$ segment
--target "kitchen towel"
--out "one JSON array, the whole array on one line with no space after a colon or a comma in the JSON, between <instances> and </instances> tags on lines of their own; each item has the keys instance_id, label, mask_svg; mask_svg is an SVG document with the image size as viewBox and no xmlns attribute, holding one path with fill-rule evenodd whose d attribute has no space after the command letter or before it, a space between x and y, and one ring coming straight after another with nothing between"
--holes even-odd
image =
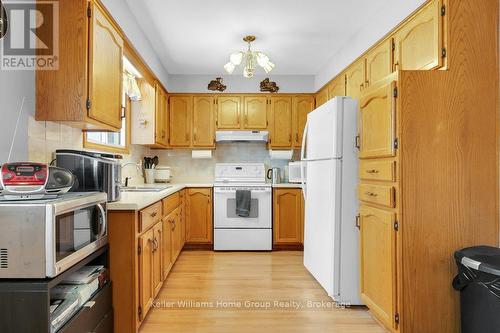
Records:
<instances>
[{"instance_id":1,"label":"kitchen towel","mask_svg":"<svg viewBox=\"0 0 500 333\"><path fill-rule=\"evenodd\" d=\"M249 190L236 190L236 215L237 215L241 217L249 217L250 213L251 203L251 191Z\"/></svg>"}]
</instances>

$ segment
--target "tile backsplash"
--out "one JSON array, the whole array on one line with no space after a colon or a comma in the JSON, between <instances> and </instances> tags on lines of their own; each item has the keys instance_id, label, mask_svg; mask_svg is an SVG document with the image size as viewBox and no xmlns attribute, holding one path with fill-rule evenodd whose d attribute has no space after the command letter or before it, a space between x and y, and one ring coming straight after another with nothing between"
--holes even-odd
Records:
<instances>
[{"instance_id":1,"label":"tile backsplash","mask_svg":"<svg viewBox=\"0 0 500 333\"><path fill-rule=\"evenodd\" d=\"M154 151L152 149L151 154L159 156L160 165L166 165L172 167L172 173L174 178L174 182L213 182L214 176L214 168L216 163L247 162L264 162L267 168L272 167L280 167L284 172L284 167L287 166L289 161L285 160L270 160L269 151L264 143L254 143L223 143L217 144L217 148L212 153L212 159L192 159L191 150ZM299 160L299 152L295 150L293 158Z\"/></svg>"},{"instance_id":2,"label":"tile backsplash","mask_svg":"<svg viewBox=\"0 0 500 333\"><path fill-rule=\"evenodd\" d=\"M192 159L191 150L153 150L142 146L134 145L130 146L130 154L124 155L122 163L135 162L142 160L144 156L159 156L160 164L172 167L173 182L192 183L197 183L213 182L214 176L214 168L216 163L244 162L264 162L267 168L274 167L280 167L284 176L284 167L288 165L288 160L271 160L265 143L225 143L217 144L217 148L213 151L211 159ZM30 161L45 163L49 163L55 158L54 154L57 149L68 149L83 150L83 135L81 130L54 122L42 121L37 121L30 116L28 126L29 154ZM128 165L122 169L122 177L132 177L130 184L141 184L145 181L142 176L133 165ZM293 158L299 160L299 152L295 150Z\"/></svg>"}]
</instances>

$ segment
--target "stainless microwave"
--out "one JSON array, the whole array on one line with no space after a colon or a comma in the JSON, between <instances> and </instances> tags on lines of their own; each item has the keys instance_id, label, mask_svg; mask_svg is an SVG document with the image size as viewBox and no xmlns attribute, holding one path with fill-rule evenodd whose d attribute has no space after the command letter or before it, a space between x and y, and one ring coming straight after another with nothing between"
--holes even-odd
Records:
<instances>
[{"instance_id":1,"label":"stainless microwave","mask_svg":"<svg viewBox=\"0 0 500 333\"><path fill-rule=\"evenodd\" d=\"M20 201L0 201L0 278L38 278L55 277L94 252L107 244L107 212L106 207L107 197L106 193L68 193L51 199Z\"/></svg>"}]
</instances>

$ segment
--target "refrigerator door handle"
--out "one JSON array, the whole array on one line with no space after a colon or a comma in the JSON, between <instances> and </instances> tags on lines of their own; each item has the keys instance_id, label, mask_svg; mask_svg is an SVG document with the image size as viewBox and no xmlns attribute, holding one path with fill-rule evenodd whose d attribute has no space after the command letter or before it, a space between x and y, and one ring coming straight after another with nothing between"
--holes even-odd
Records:
<instances>
[{"instance_id":1,"label":"refrigerator door handle","mask_svg":"<svg viewBox=\"0 0 500 333\"><path fill-rule=\"evenodd\" d=\"M304 178L305 174L304 170L306 163L305 154L306 146L306 139L308 131L308 120L306 120L306 122L302 138L301 153L301 163L300 167L301 179L301 184L302 194L305 202L307 196L306 191L306 183Z\"/></svg>"}]
</instances>

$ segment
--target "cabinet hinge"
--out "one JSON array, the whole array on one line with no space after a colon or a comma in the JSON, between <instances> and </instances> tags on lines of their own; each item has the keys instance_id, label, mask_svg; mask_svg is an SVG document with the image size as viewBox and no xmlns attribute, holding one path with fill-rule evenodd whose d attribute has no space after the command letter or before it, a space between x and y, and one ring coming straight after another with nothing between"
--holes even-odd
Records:
<instances>
[{"instance_id":1,"label":"cabinet hinge","mask_svg":"<svg viewBox=\"0 0 500 333\"><path fill-rule=\"evenodd\" d=\"M441 53L442 58L446 58L447 54L447 52L446 48L442 48Z\"/></svg>"},{"instance_id":2,"label":"cabinet hinge","mask_svg":"<svg viewBox=\"0 0 500 333\"><path fill-rule=\"evenodd\" d=\"M138 308L138 316L141 317L142 315L142 308L140 305Z\"/></svg>"},{"instance_id":3,"label":"cabinet hinge","mask_svg":"<svg viewBox=\"0 0 500 333\"><path fill-rule=\"evenodd\" d=\"M358 214L355 219L355 225L360 231L360 214Z\"/></svg>"},{"instance_id":4,"label":"cabinet hinge","mask_svg":"<svg viewBox=\"0 0 500 333\"><path fill-rule=\"evenodd\" d=\"M87 110L90 110L91 108L91 102L90 98L87 98L86 102L86 106Z\"/></svg>"},{"instance_id":5,"label":"cabinet hinge","mask_svg":"<svg viewBox=\"0 0 500 333\"><path fill-rule=\"evenodd\" d=\"M399 223L400 222L396 221L394 223L394 229L395 231L399 231Z\"/></svg>"},{"instance_id":6,"label":"cabinet hinge","mask_svg":"<svg viewBox=\"0 0 500 333\"><path fill-rule=\"evenodd\" d=\"M399 147L399 142L398 138L395 138L394 140L393 147L394 145L394 149L398 149Z\"/></svg>"},{"instance_id":7,"label":"cabinet hinge","mask_svg":"<svg viewBox=\"0 0 500 333\"><path fill-rule=\"evenodd\" d=\"M92 15L92 10L90 6L90 3L87 9L87 16L90 18Z\"/></svg>"},{"instance_id":8,"label":"cabinet hinge","mask_svg":"<svg viewBox=\"0 0 500 333\"><path fill-rule=\"evenodd\" d=\"M126 110L125 106L122 106L121 109L121 119L124 119L126 116Z\"/></svg>"},{"instance_id":9,"label":"cabinet hinge","mask_svg":"<svg viewBox=\"0 0 500 333\"><path fill-rule=\"evenodd\" d=\"M400 320L400 318L399 313L396 313L394 317L394 320L396 324L399 324Z\"/></svg>"},{"instance_id":10,"label":"cabinet hinge","mask_svg":"<svg viewBox=\"0 0 500 333\"><path fill-rule=\"evenodd\" d=\"M441 8L441 16L445 16L446 14L446 6L443 4Z\"/></svg>"},{"instance_id":11,"label":"cabinet hinge","mask_svg":"<svg viewBox=\"0 0 500 333\"><path fill-rule=\"evenodd\" d=\"M142 252L142 248L139 244L138 249L138 254L140 255Z\"/></svg>"},{"instance_id":12,"label":"cabinet hinge","mask_svg":"<svg viewBox=\"0 0 500 333\"><path fill-rule=\"evenodd\" d=\"M396 98L398 97L398 91L397 86L395 89L394 87L393 93L393 97Z\"/></svg>"}]
</instances>

